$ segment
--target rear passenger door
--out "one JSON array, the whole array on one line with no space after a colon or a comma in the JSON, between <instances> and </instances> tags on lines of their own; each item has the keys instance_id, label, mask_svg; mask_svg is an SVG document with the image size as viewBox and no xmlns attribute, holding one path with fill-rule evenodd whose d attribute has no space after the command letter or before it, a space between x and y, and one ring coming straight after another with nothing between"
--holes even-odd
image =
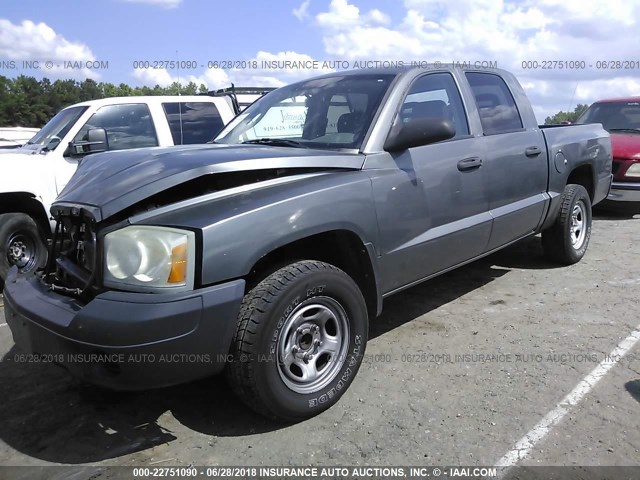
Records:
<instances>
[{"instance_id":1,"label":"rear passenger door","mask_svg":"<svg viewBox=\"0 0 640 480\"><path fill-rule=\"evenodd\" d=\"M169 125L173 140L173 145L203 144L212 141L222 129L224 127L224 123L216 106L210 102L168 102L162 104Z\"/></svg>"},{"instance_id":2,"label":"rear passenger door","mask_svg":"<svg viewBox=\"0 0 640 480\"><path fill-rule=\"evenodd\" d=\"M497 248L534 231L539 224L545 207L547 184L547 152L543 137L538 129L525 129L521 116L511 92L502 77L491 73L467 72L466 76L474 96L483 130L485 157L484 167L487 175L490 213L494 218L492 231L488 249Z\"/></svg>"}]
</instances>

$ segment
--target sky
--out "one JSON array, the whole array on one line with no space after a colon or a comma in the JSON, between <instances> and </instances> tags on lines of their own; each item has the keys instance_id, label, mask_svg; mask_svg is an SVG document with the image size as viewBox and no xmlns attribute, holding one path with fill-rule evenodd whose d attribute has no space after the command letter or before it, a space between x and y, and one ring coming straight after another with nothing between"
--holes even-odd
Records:
<instances>
[{"instance_id":1,"label":"sky","mask_svg":"<svg viewBox=\"0 0 640 480\"><path fill-rule=\"evenodd\" d=\"M0 15L0 74L12 78L22 74L54 79L85 79L133 85L166 86L174 81L203 83L212 89L230 86L279 86L319 74L381 62L460 63L484 62L513 72L529 96L539 122L560 110L571 110L579 103L589 104L601 98L640 95L640 1L601 0L468 0L452 1L430 0L236 0L232 2L212 0L57 0L51 3L40 0L4 0Z\"/></svg>"}]
</instances>

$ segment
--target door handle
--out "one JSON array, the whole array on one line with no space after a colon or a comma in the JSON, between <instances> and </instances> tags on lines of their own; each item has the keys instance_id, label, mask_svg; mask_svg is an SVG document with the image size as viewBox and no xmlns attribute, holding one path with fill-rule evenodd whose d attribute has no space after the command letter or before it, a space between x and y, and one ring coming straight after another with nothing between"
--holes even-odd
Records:
<instances>
[{"instance_id":1,"label":"door handle","mask_svg":"<svg viewBox=\"0 0 640 480\"><path fill-rule=\"evenodd\" d=\"M457 167L459 171L466 171L476 169L481 167L483 162L481 158L476 157L472 157L461 160L457 163Z\"/></svg>"},{"instance_id":2,"label":"door handle","mask_svg":"<svg viewBox=\"0 0 640 480\"><path fill-rule=\"evenodd\" d=\"M542 153L541 149L537 146L532 146L525 149L525 154L527 157L531 157L539 155Z\"/></svg>"}]
</instances>

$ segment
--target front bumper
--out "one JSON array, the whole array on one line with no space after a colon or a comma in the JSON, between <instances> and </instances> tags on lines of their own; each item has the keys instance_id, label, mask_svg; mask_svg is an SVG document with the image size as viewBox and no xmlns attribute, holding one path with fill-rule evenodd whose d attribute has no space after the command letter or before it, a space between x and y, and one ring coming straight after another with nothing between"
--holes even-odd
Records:
<instances>
[{"instance_id":1,"label":"front bumper","mask_svg":"<svg viewBox=\"0 0 640 480\"><path fill-rule=\"evenodd\" d=\"M634 182L616 182L614 181L611 186L611 189L607 198L608 201L625 202L640 202L640 183Z\"/></svg>"},{"instance_id":2,"label":"front bumper","mask_svg":"<svg viewBox=\"0 0 640 480\"><path fill-rule=\"evenodd\" d=\"M174 385L221 372L231 343L245 286L243 279L190 292L175 294L142 294L110 291L99 295L86 305L81 305L73 299L51 292L34 275L18 275L14 267L6 277L4 290L5 318L11 330L15 342L24 352L42 355L43 360L58 363L85 381L117 390L137 390Z\"/></svg>"}]
</instances>

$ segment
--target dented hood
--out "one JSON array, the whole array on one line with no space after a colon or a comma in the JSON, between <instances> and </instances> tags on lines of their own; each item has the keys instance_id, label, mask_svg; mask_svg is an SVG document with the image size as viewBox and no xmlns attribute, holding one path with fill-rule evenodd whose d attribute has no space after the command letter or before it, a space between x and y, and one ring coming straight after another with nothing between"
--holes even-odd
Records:
<instances>
[{"instance_id":1,"label":"dented hood","mask_svg":"<svg viewBox=\"0 0 640 480\"><path fill-rule=\"evenodd\" d=\"M210 144L193 146L148 148L95 154L88 157L81 163L76 172L54 203L51 210L54 215L59 209L70 205L81 206L89 210L97 222L166 189L207 174L268 169L302 168L319 169L361 169L364 161L364 155L322 150L256 145L230 145Z\"/></svg>"}]
</instances>

